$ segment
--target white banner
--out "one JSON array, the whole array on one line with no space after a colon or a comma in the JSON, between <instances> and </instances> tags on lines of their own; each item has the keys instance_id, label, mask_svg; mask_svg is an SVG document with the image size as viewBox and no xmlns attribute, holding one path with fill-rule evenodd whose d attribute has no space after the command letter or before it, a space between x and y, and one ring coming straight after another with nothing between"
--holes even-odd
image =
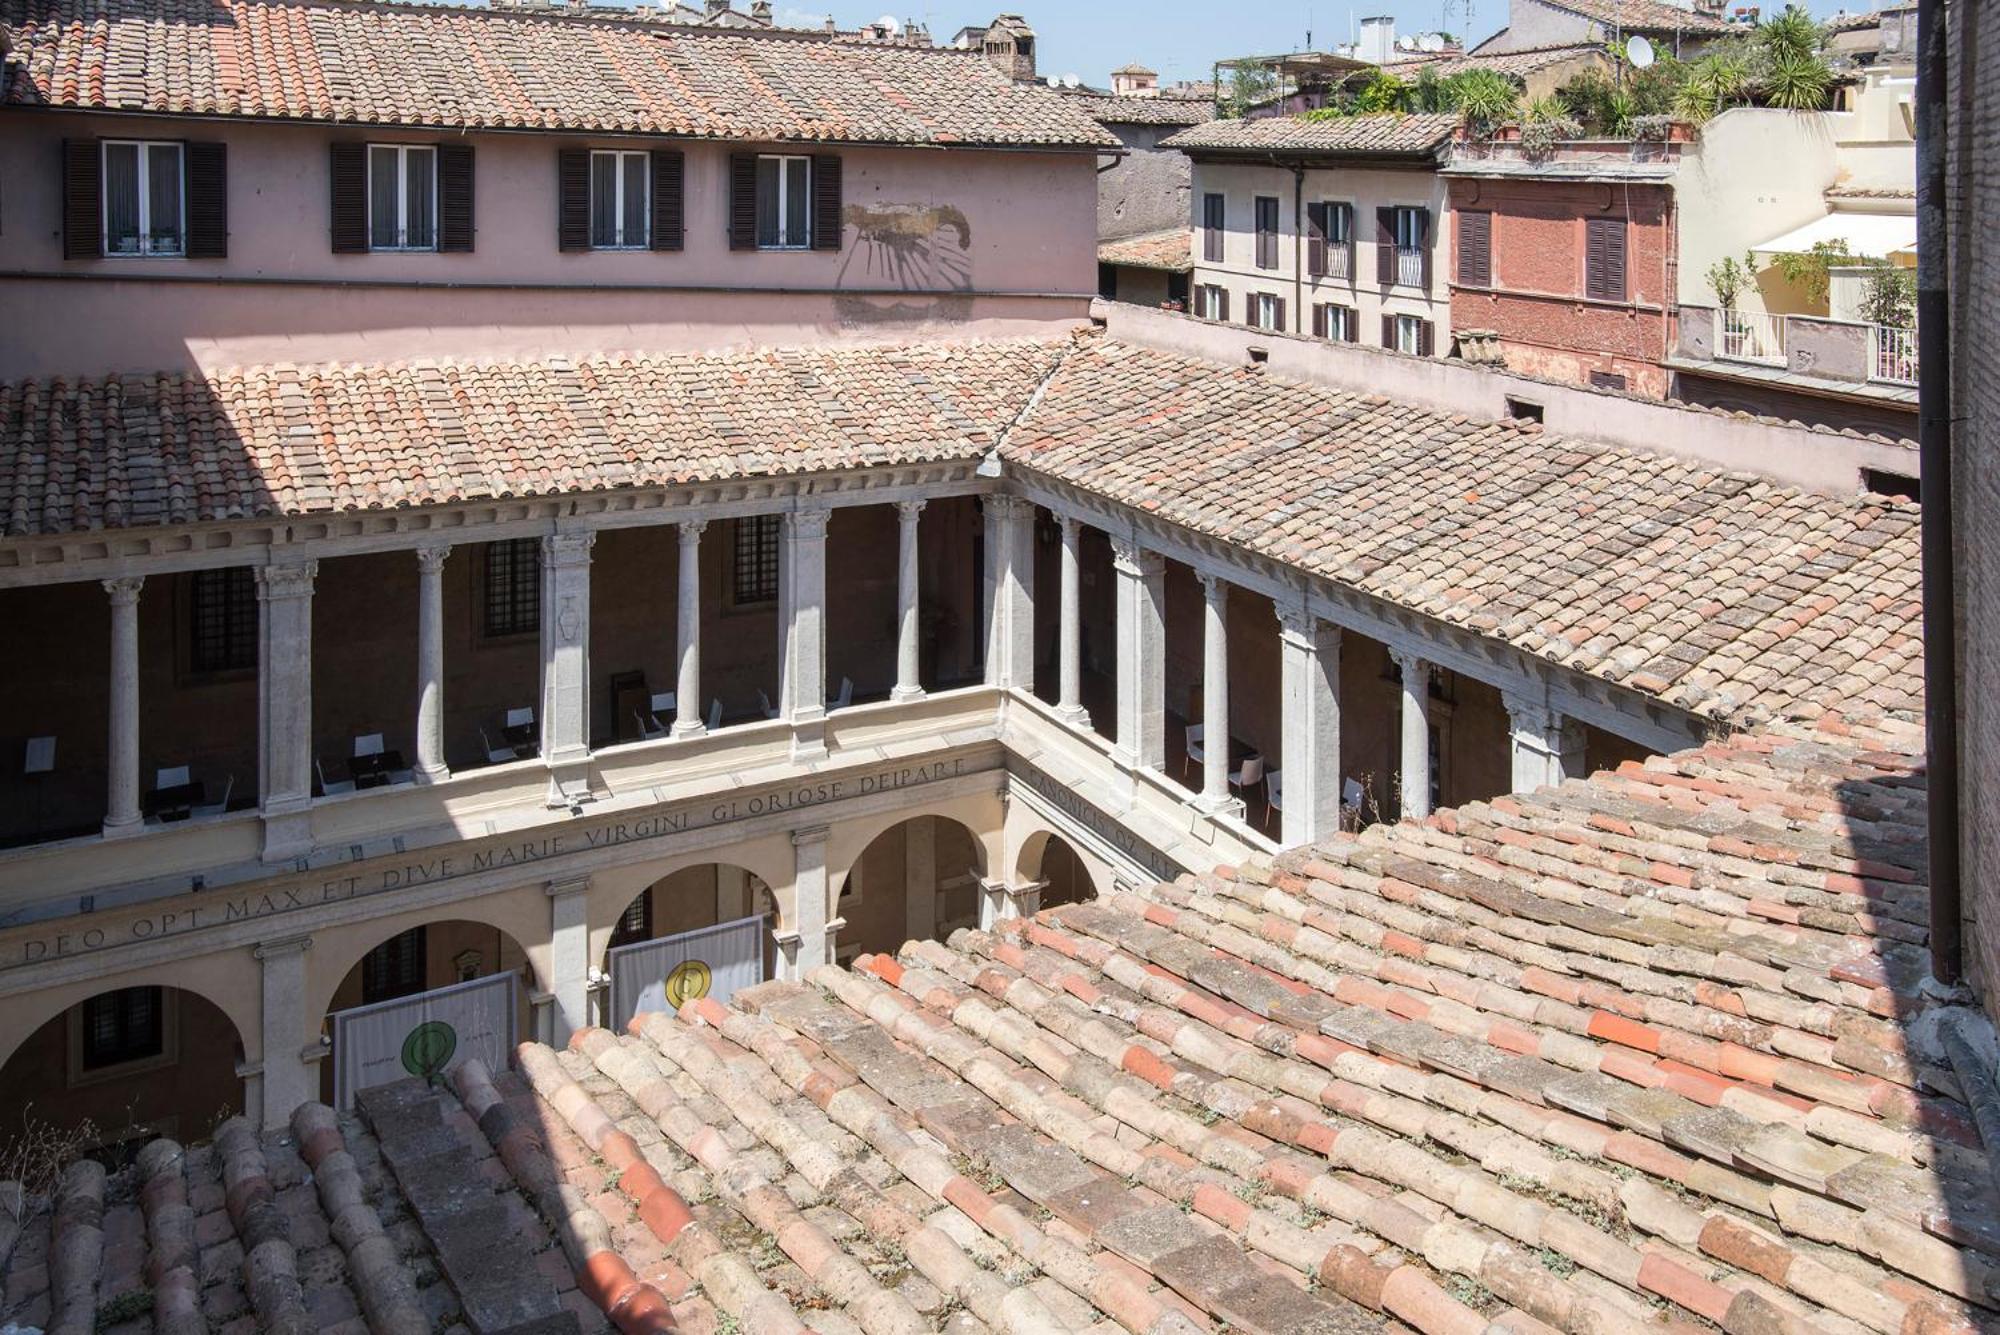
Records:
<instances>
[{"instance_id":1,"label":"white banner","mask_svg":"<svg viewBox=\"0 0 2000 1335\"><path fill-rule=\"evenodd\" d=\"M333 1017L336 1107L351 1110L356 1092L411 1076L434 1077L470 1057L477 1057L493 1072L507 1069L516 1041L518 974L508 971L410 996L336 1012Z\"/></svg>"},{"instance_id":2,"label":"white banner","mask_svg":"<svg viewBox=\"0 0 2000 1335\"><path fill-rule=\"evenodd\" d=\"M708 996L725 1005L735 991L764 981L764 952L768 915L759 915L681 934L635 943L609 952L611 982L610 1019L613 1031L623 1033L635 1013L676 1010L683 1003Z\"/></svg>"}]
</instances>

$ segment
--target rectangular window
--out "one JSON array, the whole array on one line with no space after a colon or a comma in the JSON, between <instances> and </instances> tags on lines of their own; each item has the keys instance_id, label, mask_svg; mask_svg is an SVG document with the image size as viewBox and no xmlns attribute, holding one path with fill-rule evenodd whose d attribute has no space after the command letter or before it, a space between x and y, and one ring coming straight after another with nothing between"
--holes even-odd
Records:
<instances>
[{"instance_id":1,"label":"rectangular window","mask_svg":"<svg viewBox=\"0 0 2000 1335\"><path fill-rule=\"evenodd\" d=\"M418 926L389 939L369 952L363 959L362 1004L372 1004L414 994L424 990L427 976L427 949L426 928Z\"/></svg>"},{"instance_id":2,"label":"rectangular window","mask_svg":"<svg viewBox=\"0 0 2000 1335\"><path fill-rule=\"evenodd\" d=\"M591 246L597 249L643 249L649 246L648 153L637 151L592 151L591 156Z\"/></svg>"},{"instance_id":3,"label":"rectangular window","mask_svg":"<svg viewBox=\"0 0 2000 1335\"><path fill-rule=\"evenodd\" d=\"M777 515L758 515L734 521L732 537L732 604L742 606L775 601L778 596L781 517Z\"/></svg>"},{"instance_id":4,"label":"rectangular window","mask_svg":"<svg viewBox=\"0 0 2000 1335\"><path fill-rule=\"evenodd\" d=\"M1395 350L1413 355L1423 355L1422 340L1422 327L1424 322L1418 317L1398 314L1395 318L1394 329L1394 344Z\"/></svg>"},{"instance_id":5,"label":"rectangular window","mask_svg":"<svg viewBox=\"0 0 2000 1335\"><path fill-rule=\"evenodd\" d=\"M1308 249L1308 270L1313 277L1351 278L1352 233L1353 219L1352 205L1342 202L1324 201L1308 204L1307 209Z\"/></svg>"},{"instance_id":6,"label":"rectangular window","mask_svg":"<svg viewBox=\"0 0 2000 1335\"><path fill-rule=\"evenodd\" d=\"M163 989L157 986L138 986L98 995L83 1003L81 1067L86 1072L162 1056L165 1050Z\"/></svg>"},{"instance_id":7,"label":"rectangular window","mask_svg":"<svg viewBox=\"0 0 2000 1335\"><path fill-rule=\"evenodd\" d=\"M368 148L368 193L369 249L380 251L431 251L437 249L437 198L436 149L427 145L373 145Z\"/></svg>"},{"instance_id":8,"label":"rectangular window","mask_svg":"<svg viewBox=\"0 0 2000 1335\"><path fill-rule=\"evenodd\" d=\"M1274 269L1278 267L1279 201L1274 197L1255 197L1255 265L1262 269Z\"/></svg>"},{"instance_id":9,"label":"rectangular window","mask_svg":"<svg viewBox=\"0 0 2000 1335\"><path fill-rule=\"evenodd\" d=\"M1226 229L1226 215L1225 196L1219 193L1206 193L1203 201L1204 261L1218 263L1223 260Z\"/></svg>"},{"instance_id":10,"label":"rectangular window","mask_svg":"<svg viewBox=\"0 0 2000 1335\"><path fill-rule=\"evenodd\" d=\"M1227 310L1226 292L1221 286L1212 284L1198 285L1195 294L1195 314L1201 318L1218 321L1226 321L1228 317Z\"/></svg>"},{"instance_id":11,"label":"rectangular window","mask_svg":"<svg viewBox=\"0 0 2000 1335\"><path fill-rule=\"evenodd\" d=\"M1333 303L1322 303L1316 307L1315 335L1334 342L1353 342L1357 340L1358 318L1356 308Z\"/></svg>"},{"instance_id":12,"label":"rectangular window","mask_svg":"<svg viewBox=\"0 0 2000 1335\"><path fill-rule=\"evenodd\" d=\"M609 945L614 949L621 946L651 939L653 935L651 893L649 889L643 892L630 904L614 926Z\"/></svg>"},{"instance_id":13,"label":"rectangular window","mask_svg":"<svg viewBox=\"0 0 2000 1335\"><path fill-rule=\"evenodd\" d=\"M1491 232L1492 214L1490 210L1459 210L1457 214L1457 281L1463 286L1490 287L1492 283L1491 250Z\"/></svg>"},{"instance_id":14,"label":"rectangular window","mask_svg":"<svg viewBox=\"0 0 2000 1335\"><path fill-rule=\"evenodd\" d=\"M103 253L108 256L179 257L185 255L185 216L183 202L183 145L177 142L107 141L103 145Z\"/></svg>"},{"instance_id":15,"label":"rectangular window","mask_svg":"<svg viewBox=\"0 0 2000 1335\"><path fill-rule=\"evenodd\" d=\"M1623 391L1628 388L1627 378L1624 374L1594 370L1589 373L1589 382L1592 387L1610 390Z\"/></svg>"},{"instance_id":16,"label":"rectangular window","mask_svg":"<svg viewBox=\"0 0 2000 1335\"><path fill-rule=\"evenodd\" d=\"M758 248L804 248L809 246L810 159L804 156L760 155L757 160L756 235Z\"/></svg>"},{"instance_id":17,"label":"rectangular window","mask_svg":"<svg viewBox=\"0 0 2000 1335\"><path fill-rule=\"evenodd\" d=\"M1394 209L1395 284L1420 287L1425 285L1425 252L1428 240L1428 210L1399 206Z\"/></svg>"},{"instance_id":18,"label":"rectangular window","mask_svg":"<svg viewBox=\"0 0 2000 1335\"><path fill-rule=\"evenodd\" d=\"M539 629L540 562L538 541L531 538L495 542L486 545L485 556L482 627L485 636L490 638L537 633Z\"/></svg>"},{"instance_id":19,"label":"rectangular window","mask_svg":"<svg viewBox=\"0 0 2000 1335\"><path fill-rule=\"evenodd\" d=\"M1626 223L1622 217L1591 217L1586 219L1585 258L1585 295L1591 299L1621 302L1627 300L1626 279Z\"/></svg>"},{"instance_id":20,"label":"rectangular window","mask_svg":"<svg viewBox=\"0 0 2000 1335\"><path fill-rule=\"evenodd\" d=\"M1257 293L1251 295L1249 302L1249 321L1252 326L1260 329L1276 331L1283 328L1283 300L1271 293Z\"/></svg>"},{"instance_id":21,"label":"rectangular window","mask_svg":"<svg viewBox=\"0 0 2000 1335\"><path fill-rule=\"evenodd\" d=\"M258 613L254 575L250 567L232 567L223 569L197 571L191 576L189 605L190 623L190 671L200 674L256 669L258 654Z\"/></svg>"}]
</instances>

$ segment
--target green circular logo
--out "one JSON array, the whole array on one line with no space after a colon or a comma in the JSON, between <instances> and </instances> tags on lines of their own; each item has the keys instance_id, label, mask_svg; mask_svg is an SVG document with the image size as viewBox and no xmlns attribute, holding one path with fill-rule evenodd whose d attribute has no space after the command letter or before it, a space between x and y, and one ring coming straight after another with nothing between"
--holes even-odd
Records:
<instances>
[{"instance_id":1,"label":"green circular logo","mask_svg":"<svg viewBox=\"0 0 2000 1335\"><path fill-rule=\"evenodd\" d=\"M411 1030L404 1040L401 1051L402 1065L411 1074L429 1079L443 1071L455 1052L457 1043L456 1030L445 1021L433 1020L422 1023Z\"/></svg>"}]
</instances>

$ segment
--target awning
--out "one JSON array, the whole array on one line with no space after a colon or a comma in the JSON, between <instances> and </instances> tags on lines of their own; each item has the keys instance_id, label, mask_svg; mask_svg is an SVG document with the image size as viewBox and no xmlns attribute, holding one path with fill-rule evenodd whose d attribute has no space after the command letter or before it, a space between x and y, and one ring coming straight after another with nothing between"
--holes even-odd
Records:
<instances>
[{"instance_id":1,"label":"awning","mask_svg":"<svg viewBox=\"0 0 2000 1335\"><path fill-rule=\"evenodd\" d=\"M1917 241L1916 222L1913 215L1835 212L1751 247L1757 253L1807 252L1817 243L1836 240L1845 241L1848 253L1858 256L1886 259L1902 253L1915 253Z\"/></svg>"}]
</instances>

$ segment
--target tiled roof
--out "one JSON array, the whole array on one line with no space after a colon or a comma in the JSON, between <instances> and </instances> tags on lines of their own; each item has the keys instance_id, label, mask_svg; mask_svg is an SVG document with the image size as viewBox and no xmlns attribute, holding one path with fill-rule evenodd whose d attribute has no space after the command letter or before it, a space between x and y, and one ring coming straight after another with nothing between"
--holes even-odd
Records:
<instances>
[{"instance_id":1,"label":"tiled roof","mask_svg":"<svg viewBox=\"0 0 2000 1335\"><path fill-rule=\"evenodd\" d=\"M1164 141L1164 146L1183 149L1278 151L1373 154L1418 154L1435 152L1450 140L1461 122L1457 114L1377 114L1314 120L1289 117L1217 120L1185 130Z\"/></svg>"},{"instance_id":2,"label":"tiled roof","mask_svg":"<svg viewBox=\"0 0 2000 1335\"><path fill-rule=\"evenodd\" d=\"M384 366L268 367L201 375L124 376L92 381L37 380L0 386L0 533L10 536L447 503L468 498L533 495L978 456L989 449L1063 351L1061 342L1013 341L490 364L445 362Z\"/></svg>"},{"instance_id":3,"label":"tiled roof","mask_svg":"<svg viewBox=\"0 0 2000 1335\"><path fill-rule=\"evenodd\" d=\"M1101 125L1132 124L1199 125L1215 119L1214 105L1211 100L1186 98L1111 96L1074 93L1067 95L1072 102Z\"/></svg>"},{"instance_id":4,"label":"tiled roof","mask_svg":"<svg viewBox=\"0 0 2000 1335\"><path fill-rule=\"evenodd\" d=\"M1552 438L1517 423L1474 420L1118 342L1091 340L1065 360L1002 447L1007 466L1058 479L1392 603L1505 641L1524 651L1732 724L1836 709L1914 714L1921 692L1919 516L1916 507L1879 498L1831 498L1686 460Z\"/></svg>"},{"instance_id":5,"label":"tiled roof","mask_svg":"<svg viewBox=\"0 0 2000 1335\"><path fill-rule=\"evenodd\" d=\"M1468 70L1485 69L1515 77L1520 77L1574 59L1604 56L1604 49L1600 44L1581 43L1538 48L1517 50L1486 55L1455 55L1399 60L1392 70L1401 77L1412 78L1425 67L1431 68L1442 79Z\"/></svg>"},{"instance_id":6,"label":"tiled roof","mask_svg":"<svg viewBox=\"0 0 2000 1335\"><path fill-rule=\"evenodd\" d=\"M1699 13L1690 8L1660 0L1541 0L1553 7L1567 10L1620 28L1695 33L1720 33L1730 31L1732 26L1721 17Z\"/></svg>"},{"instance_id":7,"label":"tiled roof","mask_svg":"<svg viewBox=\"0 0 2000 1335\"><path fill-rule=\"evenodd\" d=\"M904 946L900 952L638 1017L627 1035L581 1029L564 1052L524 1043L506 1073L462 1063L434 1093L415 1080L365 1094L360 1118L309 1106L260 1146L236 1122L215 1150L155 1146L107 1186L95 1165L72 1168L54 1215L42 1198L0 1197L19 1232L4 1284L9 1319L46 1323L49 1291L151 1295L157 1330L182 1311L249 1312L264 1329L329 1328L359 1310L382 1332L456 1328L465 1231L483 1219L492 1249L533 1248L519 1290L555 1289L586 1331L752 1331L1243 1332L1247 1335L1550 1335L1554 1332L1963 1335L1993 1329L2000 1201L1958 1084L1915 1036L1944 1020L1925 983L1924 794L1911 732L1837 733L1763 733L1288 853L1278 859ZM239 1234L260 1243L245 1265L223 1264Z\"/></svg>"},{"instance_id":8,"label":"tiled roof","mask_svg":"<svg viewBox=\"0 0 2000 1335\"><path fill-rule=\"evenodd\" d=\"M1098 263L1184 272L1191 271L1191 234L1188 228L1182 227L1100 242L1098 249Z\"/></svg>"},{"instance_id":9,"label":"tiled roof","mask_svg":"<svg viewBox=\"0 0 2000 1335\"><path fill-rule=\"evenodd\" d=\"M838 43L814 36L738 33L544 12L296 0L0 0L0 20L15 30L7 102L168 114L223 115L359 124L606 131L734 140L961 145L1115 146L1115 139L1061 95L1011 82L976 54Z\"/></svg>"}]
</instances>

